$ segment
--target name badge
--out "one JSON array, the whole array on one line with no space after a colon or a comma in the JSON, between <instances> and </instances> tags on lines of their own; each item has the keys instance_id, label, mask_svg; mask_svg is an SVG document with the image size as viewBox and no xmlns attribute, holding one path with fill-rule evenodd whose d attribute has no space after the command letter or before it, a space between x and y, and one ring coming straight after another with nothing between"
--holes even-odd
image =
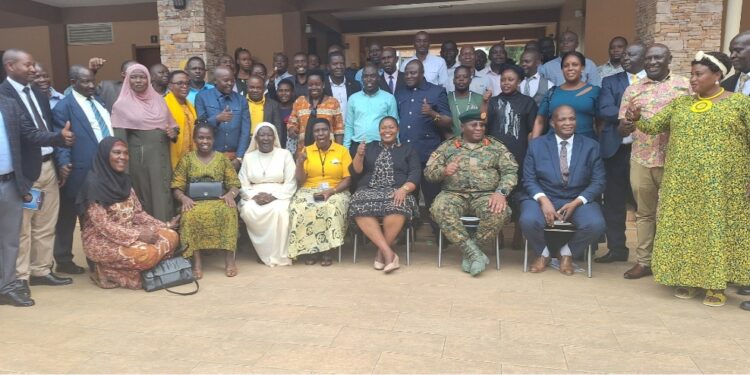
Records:
<instances>
[{"instance_id":1,"label":"name badge","mask_svg":"<svg viewBox=\"0 0 750 375\"><path fill-rule=\"evenodd\" d=\"M329 183L325 182L322 182L320 185L320 189L323 190L328 190L330 186Z\"/></svg>"}]
</instances>

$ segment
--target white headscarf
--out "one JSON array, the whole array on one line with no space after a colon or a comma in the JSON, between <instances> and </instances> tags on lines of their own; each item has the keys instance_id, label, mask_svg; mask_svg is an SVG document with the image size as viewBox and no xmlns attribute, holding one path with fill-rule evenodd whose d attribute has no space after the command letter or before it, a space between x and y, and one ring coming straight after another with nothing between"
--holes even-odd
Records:
<instances>
[{"instance_id":1,"label":"white headscarf","mask_svg":"<svg viewBox=\"0 0 750 375\"><path fill-rule=\"evenodd\" d=\"M274 134L274 148L281 148L280 142L278 134L276 127L272 124L268 122L262 122L257 125L252 137L251 142L245 154L248 154L258 149L258 145L257 143L256 136L260 129L267 127L271 128Z\"/></svg>"}]
</instances>

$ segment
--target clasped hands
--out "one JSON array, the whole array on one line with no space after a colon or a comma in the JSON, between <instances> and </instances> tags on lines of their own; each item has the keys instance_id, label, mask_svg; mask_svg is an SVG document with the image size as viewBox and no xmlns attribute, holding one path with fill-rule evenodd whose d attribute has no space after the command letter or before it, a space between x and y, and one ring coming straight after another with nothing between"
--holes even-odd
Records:
<instances>
[{"instance_id":1,"label":"clasped hands","mask_svg":"<svg viewBox=\"0 0 750 375\"><path fill-rule=\"evenodd\" d=\"M555 221L555 220L566 221L572 216L574 211L583 203L578 197L562 206L559 210L556 211L551 201L545 196L541 196L538 201L545 219L547 226L553 226Z\"/></svg>"},{"instance_id":2,"label":"clasped hands","mask_svg":"<svg viewBox=\"0 0 750 375\"><path fill-rule=\"evenodd\" d=\"M270 203L276 199L272 194L264 192L261 192L252 197L251 199L257 203L255 204L262 205L260 206Z\"/></svg>"}]
</instances>

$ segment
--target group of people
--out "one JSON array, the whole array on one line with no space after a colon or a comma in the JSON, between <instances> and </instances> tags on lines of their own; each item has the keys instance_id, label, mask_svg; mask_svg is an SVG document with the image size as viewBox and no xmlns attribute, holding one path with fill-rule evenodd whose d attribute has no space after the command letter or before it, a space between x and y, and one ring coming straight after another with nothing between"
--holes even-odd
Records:
<instances>
[{"instance_id":1,"label":"group of people","mask_svg":"<svg viewBox=\"0 0 750 375\"><path fill-rule=\"evenodd\" d=\"M490 261L481 247L494 240L508 222L515 221L514 247L526 240L536 256L530 272L544 272L556 256L560 273L573 276L576 260L605 237L609 251L595 262L628 261L625 233L627 205L636 207L637 263L623 275L628 280L652 275L657 282L676 287L675 297L692 298L705 290L704 305L723 306L728 283L738 284L740 294L750 294L750 98L750 31L737 35L731 42L731 57L719 52L696 53L689 80L672 72L670 48L659 43L647 46L615 36L609 46L609 61L599 66L577 51L579 36L567 30L556 42L548 37L528 43L516 64L500 42L485 53L451 41L442 42L440 56L430 55L430 34L420 31L414 38L414 55L401 63L396 49L373 43L367 47L367 63L358 71L348 69L342 46L331 45L324 65L318 56L298 53L290 58L276 53L271 73L244 48L219 58L208 83L205 60L191 57L181 71L127 61L121 65L122 80L96 82L96 73L107 60L92 57L87 66L70 66L70 86L61 94L53 89L43 68L25 51L8 49L2 57L7 79L0 87L0 206L7 212L0 220L0 304L33 306L30 285L64 285L73 282L58 273L79 274L86 270L73 262L72 243L78 221L92 281L102 288L141 288L140 273L170 256L190 257L196 277L203 277L201 253L224 251L226 277L238 275L235 253L240 232L245 230L261 264L287 266L296 261L330 267L349 230L361 231L378 248L372 268L389 274L400 267L396 244L403 228L421 219L462 249L462 271L477 277ZM551 241L548 229L574 227L573 235L561 241ZM467 230L465 216L480 218L476 231ZM420 196L427 210L420 212Z\"/></svg>"}]
</instances>

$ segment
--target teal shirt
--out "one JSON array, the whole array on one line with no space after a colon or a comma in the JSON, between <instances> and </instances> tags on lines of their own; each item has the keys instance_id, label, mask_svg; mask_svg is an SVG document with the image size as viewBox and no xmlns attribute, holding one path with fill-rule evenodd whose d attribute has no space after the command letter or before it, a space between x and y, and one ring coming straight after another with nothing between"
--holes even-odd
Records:
<instances>
[{"instance_id":1,"label":"teal shirt","mask_svg":"<svg viewBox=\"0 0 750 375\"><path fill-rule=\"evenodd\" d=\"M345 130L343 144L348 149L352 142L365 142L380 141L379 128L379 124L382 119L387 116L392 116L398 120L398 112L397 103L394 96L386 91L380 89L373 95L369 95L362 91L355 93L348 99L347 110L345 118Z\"/></svg>"},{"instance_id":2,"label":"teal shirt","mask_svg":"<svg viewBox=\"0 0 750 375\"><path fill-rule=\"evenodd\" d=\"M195 105L195 100L198 93L211 89L215 87L214 85L206 82L203 87L199 90L196 89L191 86L189 90L189 92L186 98L191 104Z\"/></svg>"}]
</instances>

